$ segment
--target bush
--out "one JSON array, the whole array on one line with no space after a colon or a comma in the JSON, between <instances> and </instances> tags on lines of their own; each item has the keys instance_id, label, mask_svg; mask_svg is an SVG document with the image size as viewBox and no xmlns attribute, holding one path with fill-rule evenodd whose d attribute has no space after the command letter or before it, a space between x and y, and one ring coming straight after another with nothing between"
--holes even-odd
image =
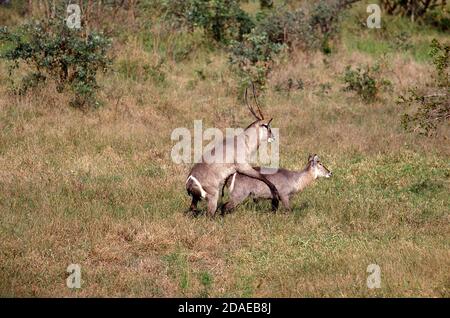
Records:
<instances>
[{"instance_id":1,"label":"bush","mask_svg":"<svg viewBox=\"0 0 450 318\"><path fill-rule=\"evenodd\" d=\"M360 0L320 0L315 2L311 10L309 23L311 28L314 30L314 34L321 47L322 51L327 54L331 53L331 50L329 42L338 32L342 14L346 8L350 7L354 3Z\"/></svg>"},{"instance_id":2,"label":"bush","mask_svg":"<svg viewBox=\"0 0 450 318\"><path fill-rule=\"evenodd\" d=\"M371 66L357 67L354 71L351 66L347 66L345 70L344 79L346 86L343 90L350 91L355 91L363 100L367 102L371 102L375 101L379 92L381 88L392 85L386 80L379 77L379 73L380 67L379 65Z\"/></svg>"},{"instance_id":3,"label":"bush","mask_svg":"<svg viewBox=\"0 0 450 318\"><path fill-rule=\"evenodd\" d=\"M0 42L7 45L7 49L0 57L11 62L10 73L25 64L30 70L27 75L23 78L19 87L14 90L21 95L31 88L49 80L55 81L58 93L68 89L74 94L70 104L75 107L94 106L99 104L96 98L96 91L98 87L96 76L98 71L106 71L110 65L110 59L106 56L110 45L110 40L101 34L95 33L86 34L80 30L68 28L62 14L57 17L39 22L30 22L14 30L10 30L5 27L0 29Z\"/></svg>"},{"instance_id":4,"label":"bush","mask_svg":"<svg viewBox=\"0 0 450 318\"><path fill-rule=\"evenodd\" d=\"M304 6L293 10L285 6L280 7L269 13L260 14L258 19L257 32L266 32L271 42L285 44L289 47L299 47L304 50L315 49L324 46L324 43L333 37L337 32L342 12L351 2L350 1L336 0L331 1L327 0L321 0L314 3L311 8Z\"/></svg>"},{"instance_id":5,"label":"bush","mask_svg":"<svg viewBox=\"0 0 450 318\"><path fill-rule=\"evenodd\" d=\"M407 0L379 0L383 11L391 15L399 15L406 16L410 17L412 21L419 19L423 19L424 16L431 11L437 8L440 10L445 10L446 0L429 0L425 1Z\"/></svg>"},{"instance_id":6,"label":"bush","mask_svg":"<svg viewBox=\"0 0 450 318\"><path fill-rule=\"evenodd\" d=\"M273 8L274 2L273 4L273 0L260 0L260 5L261 9L264 9Z\"/></svg>"},{"instance_id":7,"label":"bush","mask_svg":"<svg viewBox=\"0 0 450 318\"><path fill-rule=\"evenodd\" d=\"M286 7L280 7L267 14L259 16L259 22L254 33L266 33L269 41L276 44L285 44L288 48L298 47L305 50L312 49L316 43L316 39L311 26L304 9L300 8L295 10L291 10Z\"/></svg>"},{"instance_id":8,"label":"bush","mask_svg":"<svg viewBox=\"0 0 450 318\"><path fill-rule=\"evenodd\" d=\"M450 46L447 44L445 45L440 43L435 39L433 39L430 48L430 53L429 53L433 60L433 64L435 67L436 76L435 79L435 83L438 87L443 88L449 88L450 84L449 73L449 66L450 62L449 57Z\"/></svg>"},{"instance_id":9,"label":"bush","mask_svg":"<svg viewBox=\"0 0 450 318\"><path fill-rule=\"evenodd\" d=\"M446 6L447 2L446 0L409 1L407 0L381 0L381 6L383 11L390 15L397 15L410 17L411 21L415 22L416 21L433 27L440 31L445 32L450 30L450 12Z\"/></svg>"},{"instance_id":10,"label":"bush","mask_svg":"<svg viewBox=\"0 0 450 318\"><path fill-rule=\"evenodd\" d=\"M424 23L433 27L440 31L445 32L449 31L450 29L450 13L448 9L444 8L444 9L440 8L439 9L435 9L430 11L425 14L424 19Z\"/></svg>"},{"instance_id":11,"label":"bush","mask_svg":"<svg viewBox=\"0 0 450 318\"><path fill-rule=\"evenodd\" d=\"M409 94L405 96L400 96L399 103L404 104L408 107L414 106L418 109L412 114L404 114L402 118L402 126L409 131L414 131L427 136L435 135L439 125L446 123L450 120L450 88L449 69L450 61L449 57L450 53L450 46L442 44L434 39L431 44L430 56L432 57L435 70L432 83L422 88L416 88L409 89Z\"/></svg>"},{"instance_id":12,"label":"bush","mask_svg":"<svg viewBox=\"0 0 450 318\"><path fill-rule=\"evenodd\" d=\"M335 0L331 1L319 0L311 9L308 14L308 7L302 7L292 10L285 6L279 7L273 10L260 12L257 16L257 24L251 32L243 37L243 41L232 41L230 59L231 65L241 79L241 83L246 85L250 79L262 89L265 85L266 79L274 64L274 59L284 48L291 49L295 47L304 50L310 50L321 48L326 53L330 53L329 41L335 34L338 28L339 18L342 10L357 0Z\"/></svg>"},{"instance_id":13,"label":"bush","mask_svg":"<svg viewBox=\"0 0 450 318\"><path fill-rule=\"evenodd\" d=\"M236 72L241 80L242 87L246 86L250 80L260 88L265 86L267 76L272 68L274 62L274 58L285 46L281 44L270 41L269 36L265 33L259 33L254 31L249 34L244 36L244 41L240 42L234 41L231 46L230 62L233 68Z\"/></svg>"},{"instance_id":14,"label":"bush","mask_svg":"<svg viewBox=\"0 0 450 318\"><path fill-rule=\"evenodd\" d=\"M164 0L163 4L166 20L171 22L177 28L186 28L191 31L198 27L202 28L210 38L217 42L228 44L232 40L241 40L244 34L249 33L254 25L250 17L241 9L239 0Z\"/></svg>"},{"instance_id":15,"label":"bush","mask_svg":"<svg viewBox=\"0 0 450 318\"><path fill-rule=\"evenodd\" d=\"M337 22L339 18L339 12L340 8L339 1L327 1L321 0L316 2L311 11L311 21L310 23L312 27L319 30L321 34L326 35L330 35L336 33L337 29Z\"/></svg>"}]
</instances>

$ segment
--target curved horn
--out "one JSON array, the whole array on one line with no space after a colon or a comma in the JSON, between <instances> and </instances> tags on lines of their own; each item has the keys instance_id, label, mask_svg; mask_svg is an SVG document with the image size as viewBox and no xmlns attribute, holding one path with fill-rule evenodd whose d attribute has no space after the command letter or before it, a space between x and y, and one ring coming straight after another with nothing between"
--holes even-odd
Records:
<instances>
[{"instance_id":1,"label":"curved horn","mask_svg":"<svg viewBox=\"0 0 450 318\"><path fill-rule=\"evenodd\" d=\"M263 118L258 117L254 110L250 105L248 101L248 96L247 98L248 92L248 86L245 90L245 102L247 106L252 114L256 119L260 120Z\"/></svg>"},{"instance_id":2,"label":"curved horn","mask_svg":"<svg viewBox=\"0 0 450 318\"><path fill-rule=\"evenodd\" d=\"M254 99L258 112L260 116L260 120L264 119L264 116L261 110L259 103L257 99L256 93L255 86L252 80L251 84L252 84L253 95Z\"/></svg>"}]
</instances>

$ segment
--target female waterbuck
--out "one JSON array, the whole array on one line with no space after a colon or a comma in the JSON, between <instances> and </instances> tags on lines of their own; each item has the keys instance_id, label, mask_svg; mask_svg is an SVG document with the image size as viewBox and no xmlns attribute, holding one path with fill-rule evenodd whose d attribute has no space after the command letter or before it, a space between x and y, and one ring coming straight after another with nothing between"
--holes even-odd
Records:
<instances>
[{"instance_id":1,"label":"female waterbuck","mask_svg":"<svg viewBox=\"0 0 450 318\"><path fill-rule=\"evenodd\" d=\"M290 210L290 197L301 191L309 185L316 179L320 177L328 178L332 176L332 172L327 169L321 162L317 155L310 155L306 167L301 171L292 171L284 169L278 169L276 173L266 175L267 179L273 183L278 189L283 205L286 209ZM252 194L255 199L262 198L270 198L271 194L267 186L259 181L237 173L228 178L224 186L228 187L230 194L230 200L222 206L222 212L226 213L230 211Z\"/></svg>"},{"instance_id":2,"label":"female waterbuck","mask_svg":"<svg viewBox=\"0 0 450 318\"><path fill-rule=\"evenodd\" d=\"M211 149L210 154L221 153L228 159L217 162L209 162L203 153L201 162L195 164L191 170L186 181L186 188L189 195L192 196L191 211L196 211L198 202L202 199L207 199L207 208L209 216L214 216L217 208L221 186L229 176L237 172L248 177L259 180L268 187L272 200L272 209L277 210L280 198L279 194L275 186L263 175L259 171L254 169L249 162L249 158L256 152L262 142L271 142L274 138L270 126L272 119L268 120L264 119L262 112L257 101L255 91L253 86L253 95L258 112L248 103L247 96L247 89L245 92L245 99L246 103L256 120L251 124L239 135L225 138Z\"/></svg>"}]
</instances>

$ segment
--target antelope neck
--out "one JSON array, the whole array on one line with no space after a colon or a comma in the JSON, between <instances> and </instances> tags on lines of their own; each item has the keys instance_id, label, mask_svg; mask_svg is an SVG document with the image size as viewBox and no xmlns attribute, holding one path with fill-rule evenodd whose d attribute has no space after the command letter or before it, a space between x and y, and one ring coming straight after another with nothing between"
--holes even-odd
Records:
<instances>
[{"instance_id":1,"label":"antelope neck","mask_svg":"<svg viewBox=\"0 0 450 318\"><path fill-rule=\"evenodd\" d=\"M301 171L297 172L296 188L300 191L302 190L314 181L314 176L313 172L309 169L310 167L309 166L307 167Z\"/></svg>"}]
</instances>

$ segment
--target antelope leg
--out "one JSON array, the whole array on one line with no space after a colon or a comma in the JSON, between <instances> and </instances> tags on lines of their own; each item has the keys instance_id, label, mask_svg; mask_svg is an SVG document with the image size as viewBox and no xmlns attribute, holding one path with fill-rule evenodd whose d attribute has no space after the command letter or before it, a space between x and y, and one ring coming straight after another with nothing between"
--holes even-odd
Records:
<instances>
[{"instance_id":1,"label":"antelope leg","mask_svg":"<svg viewBox=\"0 0 450 318\"><path fill-rule=\"evenodd\" d=\"M282 195L284 196L281 196L281 200L283 205L286 210L291 211L290 202L289 203L289 198L290 197Z\"/></svg>"},{"instance_id":2,"label":"antelope leg","mask_svg":"<svg viewBox=\"0 0 450 318\"><path fill-rule=\"evenodd\" d=\"M190 211L194 212L197 211L197 206L199 199L195 196L192 197L192 202L190 206Z\"/></svg>"},{"instance_id":3,"label":"antelope leg","mask_svg":"<svg viewBox=\"0 0 450 318\"><path fill-rule=\"evenodd\" d=\"M219 191L217 191L213 194L209 194L209 192L206 196L208 213L211 217L214 217L216 212L218 203L219 195Z\"/></svg>"},{"instance_id":4,"label":"antelope leg","mask_svg":"<svg viewBox=\"0 0 450 318\"><path fill-rule=\"evenodd\" d=\"M237 193L236 190L231 192L230 199L229 201L225 203L222 207L222 214L224 214L228 213L241 203L247 198L249 193L246 191L241 192Z\"/></svg>"}]
</instances>

